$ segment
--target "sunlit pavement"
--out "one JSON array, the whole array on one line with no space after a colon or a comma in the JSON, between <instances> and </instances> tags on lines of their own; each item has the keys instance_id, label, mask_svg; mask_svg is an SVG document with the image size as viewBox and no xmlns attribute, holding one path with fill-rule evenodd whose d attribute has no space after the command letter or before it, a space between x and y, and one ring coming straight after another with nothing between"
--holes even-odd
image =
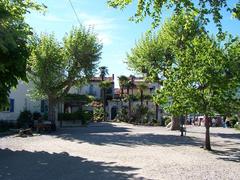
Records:
<instances>
[{"instance_id":1,"label":"sunlit pavement","mask_svg":"<svg viewBox=\"0 0 240 180\"><path fill-rule=\"evenodd\" d=\"M87 127L69 128L60 129L55 133L24 138L13 136L0 137L0 179L40 180L45 179L53 180L66 179L153 179L234 179L239 180L240 174L240 132L233 129L219 128L211 128L212 153L201 148L203 144L205 127L187 127L187 136L181 137L179 131L170 131L163 127L153 127L135 126L123 123L100 123L98 124L92 124Z\"/></svg>"}]
</instances>

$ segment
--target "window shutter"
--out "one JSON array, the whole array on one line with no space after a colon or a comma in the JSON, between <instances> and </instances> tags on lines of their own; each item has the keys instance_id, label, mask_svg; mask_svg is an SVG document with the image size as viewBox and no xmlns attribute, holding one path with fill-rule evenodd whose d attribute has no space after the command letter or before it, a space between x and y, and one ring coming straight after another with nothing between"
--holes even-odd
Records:
<instances>
[{"instance_id":1,"label":"window shutter","mask_svg":"<svg viewBox=\"0 0 240 180\"><path fill-rule=\"evenodd\" d=\"M10 112L14 112L14 99L10 99Z\"/></svg>"}]
</instances>

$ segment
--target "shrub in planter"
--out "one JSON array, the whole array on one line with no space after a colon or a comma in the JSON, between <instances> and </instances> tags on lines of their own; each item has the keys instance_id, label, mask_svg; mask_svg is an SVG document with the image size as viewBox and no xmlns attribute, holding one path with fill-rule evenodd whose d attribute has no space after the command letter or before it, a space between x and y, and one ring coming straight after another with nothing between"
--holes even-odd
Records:
<instances>
[{"instance_id":1,"label":"shrub in planter","mask_svg":"<svg viewBox=\"0 0 240 180\"><path fill-rule=\"evenodd\" d=\"M80 120L83 123L81 124L85 124L92 119L92 114L91 112L79 110L79 111L72 113L59 113L58 116L58 120L61 121L74 121L72 122Z\"/></svg>"},{"instance_id":2,"label":"shrub in planter","mask_svg":"<svg viewBox=\"0 0 240 180\"><path fill-rule=\"evenodd\" d=\"M19 116L17 120L17 124L19 128L26 128L33 127L33 123L32 114L30 111L24 110L26 111L22 111Z\"/></svg>"},{"instance_id":3,"label":"shrub in planter","mask_svg":"<svg viewBox=\"0 0 240 180\"><path fill-rule=\"evenodd\" d=\"M32 115L32 119L35 120L39 120L42 116L39 112L34 112Z\"/></svg>"},{"instance_id":4,"label":"shrub in planter","mask_svg":"<svg viewBox=\"0 0 240 180\"><path fill-rule=\"evenodd\" d=\"M48 120L48 113L44 113L43 118L43 120Z\"/></svg>"},{"instance_id":5,"label":"shrub in planter","mask_svg":"<svg viewBox=\"0 0 240 180\"><path fill-rule=\"evenodd\" d=\"M70 113L59 113L58 116L58 120L61 121L69 121L70 119Z\"/></svg>"},{"instance_id":6,"label":"shrub in planter","mask_svg":"<svg viewBox=\"0 0 240 180\"><path fill-rule=\"evenodd\" d=\"M0 120L0 132L4 132L9 130L11 128L16 128L16 124L13 122L6 121L2 120L1 122Z\"/></svg>"},{"instance_id":7,"label":"shrub in planter","mask_svg":"<svg viewBox=\"0 0 240 180\"><path fill-rule=\"evenodd\" d=\"M73 121L80 120L80 118L78 118L78 113L59 113L58 116L58 120L61 121Z\"/></svg>"}]
</instances>

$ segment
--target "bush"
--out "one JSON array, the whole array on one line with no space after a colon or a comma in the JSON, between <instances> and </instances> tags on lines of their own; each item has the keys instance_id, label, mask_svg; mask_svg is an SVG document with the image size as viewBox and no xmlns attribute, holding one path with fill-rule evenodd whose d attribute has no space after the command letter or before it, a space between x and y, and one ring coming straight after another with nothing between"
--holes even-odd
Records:
<instances>
[{"instance_id":1,"label":"bush","mask_svg":"<svg viewBox=\"0 0 240 180\"><path fill-rule=\"evenodd\" d=\"M83 113L82 124L87 124L87 122L91 121L93 118L93 112L91 111L84 111Z\"/></svg>"},{"instance_id":2,"label":"bush","mask_svg":"<svg viewBox=\"0 0 240 180\"><path fill-rule=\"evenodd\" d=\"M73 120L72 117L71 113L59 113L58 116L58 121L68 121Z\"/></svg>"},{"instance_id":3,"label":"bush","mask_svg":"<svg viewBox=\"0 0 240 180\"><path fill-rule=\"evenodd\" d=\"M131 122L135 124L137 124L141 122L143 123L145 118L145 123L146 121L146 115L148 111L149 110L145 107L140 107L142 106L138 105L134 108L132 108L132 114L130 123Z\"/></svg>"},{"instance_id":4,"label":"bush","mask_svg":"<svg viewBox=\"0 0 240 180\"><path fill-rule=\"evenodd\" d=\"M104 120L104 109L101 107L97 108L95 108L93 112L93 117L94 121L95 121L99 122Z\"/></svg>"},{"instance_id":5,"label":"bush","mask_svg":"<svg viewBox=\"0 0 240 180\"><path fill-rule=\"evenodd\" d=\"M233 128L238 121L238 118L235 116L229 118L230 126Z\"/></svg>"},{"instance_id":6,"label":"bush","mask_svg":"<svg viewBox=\"0 0 240 180\"><path fill-rule=\"evenodd\" d=\"M4 132L9 130L11 128L16 128L16 123L2 120L1 122L0 120L0 132Z\"/></svg>"},{"instance_id":7,"label":"bush","mask_svg":"<svg viewBox=\"0 0 240 180\"><path fill-rule=\"evenodd\" d=\"M116 117L114 118L116 119L123 122L127 122L128 116L128 112L127 107L123 106L118 112Z\"/></svg>"},{"instance_id":8,"label":"bush","mask_svg":"<svg viewBox=\"0 0 240 180\"><path fill-rule=\"evenodd\" d=\"M17 120L17 124L19 128L26 128L33 127L33 123L32 114L30 111L24 110L26 111L22 111L19 116Z\"/></svg>"},{"instance_id":9,"label":"bush","mask_svg":"<svg viewBox=\"0 0 240 180\"><path fill-rule=\"evenodd\" d=\"M80 110L79 111L72 113L59 113L58 116L58 120L61 121L74 121L81 120L82 124L85 124L92 119L92 113L88 111L84 111Z\"/></svg>"},{"instance_id":10,"label":"bush","mask_svg":"<svg viewBox=\"0 0 240 180\"><path fill-rule=\"evenodd\" d=\"M43 116L43 120L48 120L48 113L45 113Z\"/></svg>"},{"instance_id":11,"label":"bush","mask_svg":"<svg viewBox=\"0 0 240 180\"><path fill-rule=\"evenodd\" d=\"M236 123L234 126L235 129L240 130L240 124Z\"/></svg>"},{"instance_id":12,"label":"bush","mask_svg":"<svg viewBox=\"0 0 240 180\"><path fill-rule=\"evenodd\" d=\"M34 112L32 116L33 120L38 120L43 116L38 112Z\"/></svg>"}]
</instances>

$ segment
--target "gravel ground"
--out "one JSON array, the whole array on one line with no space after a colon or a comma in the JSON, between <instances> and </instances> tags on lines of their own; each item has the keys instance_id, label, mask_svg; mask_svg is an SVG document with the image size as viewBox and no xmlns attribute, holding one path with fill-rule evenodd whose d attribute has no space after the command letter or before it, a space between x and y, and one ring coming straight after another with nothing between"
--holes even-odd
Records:
<instances>
[{"instance_id":1,"label":"gravel ground","mask_svg":"<svg viewBox=\"0 0 240 180\"><path fill-rule=\"evenodd\" d=\"M187 127L187 136L181 137L178 131L173 132L161 127L151 127L135 126L123 123L100 123L98 124L92 124L87 127L71 128L60 129L55 133L24 138L13 136L0 137L0 180L6 179L16 180L58 180L99 179L103 180L108 179L171 179L192 179L197 180L199 179L226 180L230 179L235 180L240 180L240 132L233 129L215 128L211 128L212 152L206 151L201 148L204 137L204 127Z\"/></svg>"}]
</instances>

